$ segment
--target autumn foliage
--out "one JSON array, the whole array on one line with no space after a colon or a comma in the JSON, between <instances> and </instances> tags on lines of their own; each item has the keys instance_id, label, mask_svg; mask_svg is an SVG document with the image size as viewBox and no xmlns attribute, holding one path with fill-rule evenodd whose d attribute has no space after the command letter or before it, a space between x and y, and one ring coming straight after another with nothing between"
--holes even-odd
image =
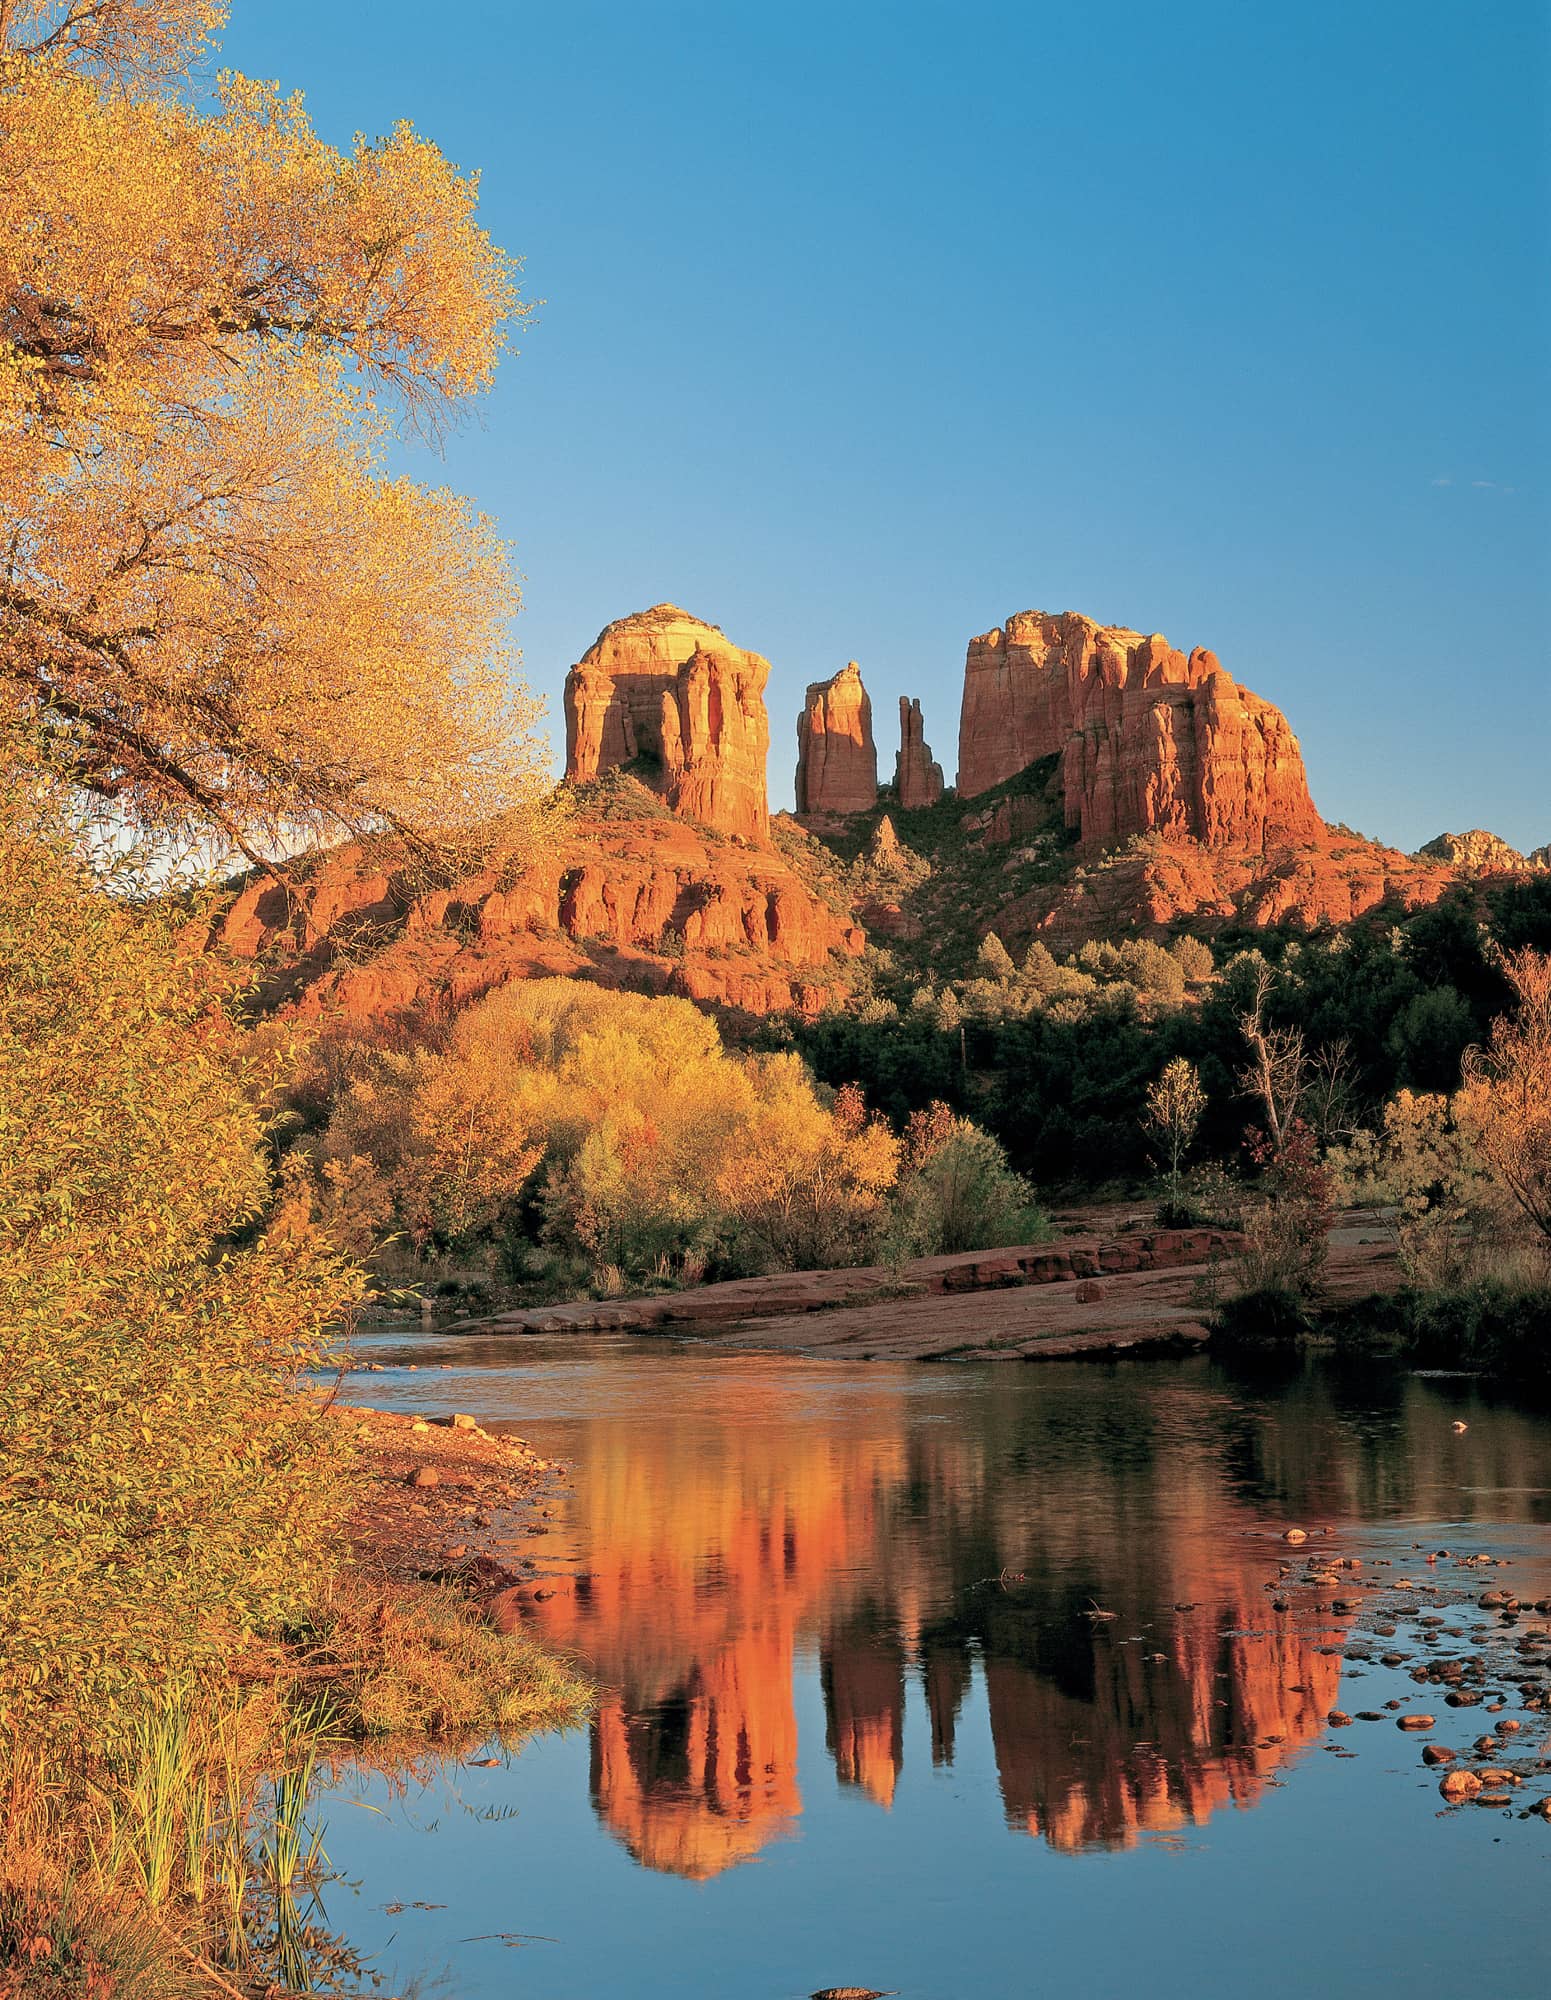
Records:
<instances>
[{"instance_id":1,"label":"autumn foliage","mask_svg":"<svg viewBox=\"0 0 1551 2000\"><path fill-rule=\"evenodd\" d=\"M819 1093L795 1055L741 1056L724 1049L716 1024L687 1001L617 993L576 981L552 978L504 987L459 1016L443 1046L399 1051L362 1047L346 1053L335 1109L314 1151L322 1222L364 1254L396 1233L413 1247L499 1244L518 1257L526 1243L546 1250L582 1278L609 1269L638 1278L856 1261L870 1241L898 1172L899 1148L887 1125L866 1115L857 1092Z\"/></svg>"},{"instance_id":2,"label":"autumn foliage","mask_svg":"<svg viewBox=\"0 0 1551 2000\"><path fill-rule=\"evenodd\" d=\"M5 1499L5 1562L0 1568L0 1733L9 1743L49 1741L68 1763L129 1725L142 1689L221 1660L302 1609L331 1568L341 1493L339 1456L313 1402L287 1392L297 1372L315 1361L357 1281L325 1250L266 1227L273 1183L243 1047L214 964L187 951L166 913L137 904L126 881L108 897L64 841L12 794L0 796L0 1477Z\"/></svg>"},{"instance_id":3,"label":"autumn foliage","mask_svg":"<svg viewBox=\"0 0 1551 2000\"><path fill-rule=\"evenodd\" d=\"M78 784L143 826L186 829L251 853L311 832L392 827L425 839L471 828L533 793L535 704L511 677L506 625L518 601L506 548L468 500L387 473L383 458L394 418L433 427L488 384L512 323L523 315L511 265L475 222L476 184L404 124L343 154L316 137L299 99L225 72L208 113L170 87L225 8L199 0L7 0L0 8L0 515L0 715L38 732Z\"/></svg>"}]
</instances>

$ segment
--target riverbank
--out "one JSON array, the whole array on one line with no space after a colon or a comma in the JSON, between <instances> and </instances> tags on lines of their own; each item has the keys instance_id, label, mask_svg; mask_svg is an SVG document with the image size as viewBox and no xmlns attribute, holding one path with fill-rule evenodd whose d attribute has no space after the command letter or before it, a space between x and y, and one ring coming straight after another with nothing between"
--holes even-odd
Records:
<instances>
[{"instance_id":1,"label":"riverbank","mask_svg":"<svg viewBox=\"0 0 1551 2000\"><path fill-rule=\"evenodd\" d=\"M94 1764L78 1799L64 1801L68 1775L13 1746L4 1773L9 1817L0 1838L0 1997L137 1994L156 2000L198 2000L291 1990L305 1968L350 1964L348 1949L302 1919L307 1899L321 1880L312 1863L282 1871L280 1821L293 1836L309 1808L313 1772L339 1760L455 1756L494 1738L509 1746L531 1731L580 1722L592 1708L593 1687L571 1663L497 1617L490 1599L516 1586L534 1565L517 1551L554 1510L563 1470L513 1437L489 1435L467 1418L427 1420L324 1402L321 1450L349 1453L342 1556L300 1620L234 1647L213 1671L144 1691L142 1710L117 1752L139 1767L112 1794ZM285 1936L294 1934L298 1959L284 1962ZM191 1857L157 1870L161 1852Z\"/></svg>"},{"instance_id":2,"label":"riverbank","mask_svg":"<svg viewBox=\"0 0 1551 2000\"><path fill-rule=\"evenodd\" d=\"M349 1524L353 1572L364 1584L393 1586L429 1581L454 1587L472 1596L510 1586L535 1564L519 1552L523 1543L546 1532L568 1472L564 1466L535 1452L518 1436L489 1434L468 1416L426 1418L337 1404L330 1413L348 1432L360 1461L359 1498Z\"/></svg>"},{"instance_id":3,"label":"riverbank","mask_svg":"<svg viewBox=\"0 0 1551 2000\"><path fill-rule=\"evenodd\" d=\"M896 1271L883 1266L787 1273L619 1300L587 1300L446 1323L448 1331L551 1334L571 1332L688 1333L734 1347L886 1360L1036 1360L1196 1347L1207 1341L1211 1314L1239 1239L1230 1231L1212 1228L1166 1230L1121 1204L1067 1211L1063 1236L1053 1242L913 1260ZM1325 1287L1329 1304L1338 1309L1398 1290L1402 1276L1393 1239L1364 1215L1351 1214L1332 1229Z\"/></svg>"}]
</instances>

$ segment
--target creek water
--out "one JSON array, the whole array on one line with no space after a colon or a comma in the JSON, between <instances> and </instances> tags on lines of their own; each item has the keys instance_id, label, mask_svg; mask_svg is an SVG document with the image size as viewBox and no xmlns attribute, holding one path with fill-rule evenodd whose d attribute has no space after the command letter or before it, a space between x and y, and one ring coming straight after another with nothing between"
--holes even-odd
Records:
<instances>
[{"instance_id":1,"label":"creek water","mask_svg":"<svg viewBox=\"0 0 1551 2000\"><path fill-rule=\"evenodd\" d=\"M346 1774L319 1802L336 1881L327 1914L399 1992L416 1976L441 1993L547 2000L789 2000L837 1985L897 1991L906 2000L1024 1995L1335 1996L1420 1990L1467 1995L1539 1989L1551 1940L1551 1823L1524 1811L1551 1790L1551 1716L1523 1699L1548 1683L1531 1600L1551 1593L1551 1415L1458 1378L1298 1365L1278 1374L1231 1372L1209 1361L914 1367L777 1358L657 1340L441 1336L363 1338L384 1373L347 1378L357 1401L511 1428L571 1471L509 1615L586 1663L601 1688L596 1718L477 1769L470 1753L401 1775ZM1420 1745L1443 1742L1470 1762L1475 1738L1516 1720L1490 1761L1522 1778L1507 1807L1446 1806ZM1412 1677L1420 1662L1464 1659L1466 1706ZM1478 1597L1511 1590L1527 1608L1513 1625ZM1437 1718L1419 1735L1396 1728L1403 1711Z\"/></svg>"}]
</instances>

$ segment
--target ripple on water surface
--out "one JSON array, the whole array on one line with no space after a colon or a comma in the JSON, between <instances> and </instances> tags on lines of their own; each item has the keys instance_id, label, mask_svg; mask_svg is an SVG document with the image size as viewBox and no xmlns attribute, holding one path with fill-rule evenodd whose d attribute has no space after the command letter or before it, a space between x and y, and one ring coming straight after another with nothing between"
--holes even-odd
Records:
<instances>
[{"instance_id":1,"label":"ripple on water surface","mask_svg":"<svg viewBox=\"0 0 1551 2000\"><path fill-rule=\"evenodd\" d=\"M359 1892L333 1891L329 1916L396 1977L447 1970L455 1994L594 2000L603 1995L787 1997L852 1984L933 2000L1042 1992L1217 1996L1529 1989L1545 1965L1551 1825L1525 1812L1548 1792L1545 1617L1532 1606L1551 1589L1551 1421L1462 1379L1304 1369L1273 1377L1232 1375L1207 1362L913 1368L732 1354L661 1340L373 1336L359 1348L384 1371L347 1380L358 1401L508 1425L572 1472L532 1582L503 1600L500 1614L585 1660L602 1690L593 1723L480 1769L462 1763L394 1785L360 1775L325 1800L329 1854ZM1456 1767L1500 1772L1480 1792L1504 1805L1448 1804L1438 1785Z\"/></svg>"}]
</instances>

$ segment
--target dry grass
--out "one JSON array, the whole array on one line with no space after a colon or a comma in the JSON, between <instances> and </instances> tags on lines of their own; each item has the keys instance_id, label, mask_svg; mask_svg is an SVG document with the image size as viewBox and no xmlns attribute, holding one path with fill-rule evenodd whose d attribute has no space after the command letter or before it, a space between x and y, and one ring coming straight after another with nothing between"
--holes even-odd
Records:
<instances>
[{"instance_id":1,"label":"dry grass","mask_svg":"<svg viewBox=\"0 0 1551 2000\"><path fill-rule=\"evenodd\" d=\"M350 1667L349 1678L334 1685L336 1725L347 1733L369 1737L441 1737L491 1733L511 1734L575 1723L590 1711L594 1691L579 1671L520 1634L503 1634L471 1604L445 1585L399 1585L344 1599L333 1607L318 1637L320 1644Z\"/></svg>"}]
</instances>

